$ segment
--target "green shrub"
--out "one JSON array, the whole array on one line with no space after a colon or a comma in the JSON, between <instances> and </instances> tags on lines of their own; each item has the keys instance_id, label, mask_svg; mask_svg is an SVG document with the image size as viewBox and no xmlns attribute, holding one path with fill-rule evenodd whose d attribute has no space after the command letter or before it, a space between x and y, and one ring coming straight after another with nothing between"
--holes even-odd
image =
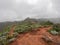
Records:
<instances>
[{"instance_id":1,"label":"green shrub","mask_svg":"<svg viewBox=\"0 0 60 45\"><path fill-rule=\"evenodd\" d=\"M50 30L49 32L53 35L58 35L58 32L54 30Z\"/></svg>"},{"instance_id":2,"label":"green shrub","mask_svg":"<svg viewBox=\"0 0 60 45\"><path fill-rule=\"evenodd\" d=\"M50 33L54 35L60 35L60 25L58 24L54 24L52 30L49 30Z\"/></svg>"}]
</instances>

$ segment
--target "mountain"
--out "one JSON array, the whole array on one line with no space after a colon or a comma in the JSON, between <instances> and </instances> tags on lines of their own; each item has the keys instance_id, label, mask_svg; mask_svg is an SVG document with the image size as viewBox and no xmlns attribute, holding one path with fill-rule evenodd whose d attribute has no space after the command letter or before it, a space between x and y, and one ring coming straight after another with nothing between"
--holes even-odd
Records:
<instances>
[{"instance_id":1,"label":"mountain","mask_svg":"<svg viewBox=\"0 0 60 45\"><path fill-rule=\"evenodd\" d=\"M60 18L50 18L47 20L49 20L54 23L60 23Z\"/></svg>"},{"instance_id":2,"label":"mountain","mask_svg":"<svg viewBox=\"0 0 60 45\"><path fill-rule=\"evenodd\" d=\"M15 21L13 22L0 22L0 31L3 31L6 27L10 25L18 23L17 22ZM20 23L19 21L18 24L19 23Z\"/></svg>"},{"instance_id":3,"label":"mountain","mask_svg":"<svg viewBox=\"0 0 60 45\"><path fill-rule=\"evenodd\" d=\"M60 23L60 18L42 18L38 19L30 18L29 17L27 18L23 21L19 21L9 22L0 22L0 31L3 31L4 29L5 28L9 25L15 24L28 21L33 22L44 22L49 20L50 21L54 23Z\"/></svg>"}]
</instances>

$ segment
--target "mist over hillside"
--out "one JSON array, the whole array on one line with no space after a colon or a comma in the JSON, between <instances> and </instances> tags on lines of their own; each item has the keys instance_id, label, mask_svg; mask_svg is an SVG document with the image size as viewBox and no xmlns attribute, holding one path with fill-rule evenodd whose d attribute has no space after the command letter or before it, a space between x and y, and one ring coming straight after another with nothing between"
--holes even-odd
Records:
<instances>
[{"instance_id":1,"label":"mist over hillside","mask_svg":"<svg viewBox=\"0 0 60 45\"><path fill-rule=\"evenodd\" d=\"M14 21L12 22L8 21L4 22L0 22L0 31L2 31L8 26L14 24L20 23L24 21L30 21L35 22L33 21L38 22L50 21L54 23L60 23L60 18L42 18L38 19L34 18L28 18L30 17L26 18L25 20L21 21Z\"/></svg>"}]
</instances>

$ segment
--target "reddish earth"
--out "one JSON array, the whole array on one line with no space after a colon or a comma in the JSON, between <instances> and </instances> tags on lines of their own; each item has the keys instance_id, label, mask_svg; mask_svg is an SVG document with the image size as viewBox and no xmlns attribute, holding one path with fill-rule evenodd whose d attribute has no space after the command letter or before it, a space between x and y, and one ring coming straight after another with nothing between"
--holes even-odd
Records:
<instances>
[{"instance_id":1,"label":"reddish earth","mask_svg":"<svg viewBox=\"0 0 60 45\"><path fill-rule=\"evenodd\" d=\"M12 36L13 36L14 31L15 27L15 26L14 24L10 30L9 35Z\"/></svg>"},{"instance_id":2,"label":"reddish earth","mask_svg":"<svg viewBox=\"0 0 60 45\"><path fill-rule=\"evenodd\" d=\"M47 27L43 28L39 28L34 31L27 33L23 34L19 34L14 42L13 42L9 45L60 45L60 36L54 36L52 35L48 32L47 31L52 27ZM53 41L49 43L45 40L41 38L43 38L46 37L47 37L51 40Z\"/></svg>"}]
</instances>

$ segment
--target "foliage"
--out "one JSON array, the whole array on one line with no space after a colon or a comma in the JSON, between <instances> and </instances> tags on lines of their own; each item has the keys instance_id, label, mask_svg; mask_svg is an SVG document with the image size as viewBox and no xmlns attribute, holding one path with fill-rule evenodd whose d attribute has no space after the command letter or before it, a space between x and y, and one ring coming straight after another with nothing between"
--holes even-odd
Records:
<instances>
[{"instance_id":1,"label":"foliage","mask_svg":"<svg viewBox=\"0 0 60 45\"><path fill-rule=\"evenodd\" d=\"M52 29L48 31L52 34L55 35L60 35L60 24L54 24Z\"/></svg>"},{"instance_id":2,"label":"foliage","mask_svg":"<svg viewBox=\"0 0 60 45\"><path fill-rule=\"evenodd\" d=\"M16 36L21 33L29 32L32 31L32 30L42 26L51 25L54 23L47 21L48 22L43 22L43 25L40 23L35 22L31 21L27 20L29 21L22 21L21 23L17 23L14 30L13 36L9 36L9 34L8 34L13 25L11 25L4 29L6 30L1 33L0 31L0 45L9 45L7 44L15 40Z\"/></svg>"},{"instance_id":3,"label":"foliage","mask_svg":"<svg viewBox=\"0 0 60 45\"><path fill-rule=\"evenodd\" d=\"M54 30L49 30L49 32L53 35L58 35L58 32Z\"/></svg>"},{"instance_id":4,"label":"foliage","mask_svg":"<svg viewBox=\"0 0 60 45\"><path fill-rule=\"evenodd\" d=\"M53 23L49 21L45 21L47 22L42 22L42 25L53 25Z\"/></svg>"},{"instance_id":5,"label":"foliage","mask_svg":"<svg viewBox=\"0 0 60 45\"><path fill-rule=\"evenodd\" d=\"M40 24L37 24L29 22L24 22L26 23L23 23L19 25L17 25L14 31L20 33L22 33L30 31L33 29L40 27Z\"/></svg>"}]
</instances>

